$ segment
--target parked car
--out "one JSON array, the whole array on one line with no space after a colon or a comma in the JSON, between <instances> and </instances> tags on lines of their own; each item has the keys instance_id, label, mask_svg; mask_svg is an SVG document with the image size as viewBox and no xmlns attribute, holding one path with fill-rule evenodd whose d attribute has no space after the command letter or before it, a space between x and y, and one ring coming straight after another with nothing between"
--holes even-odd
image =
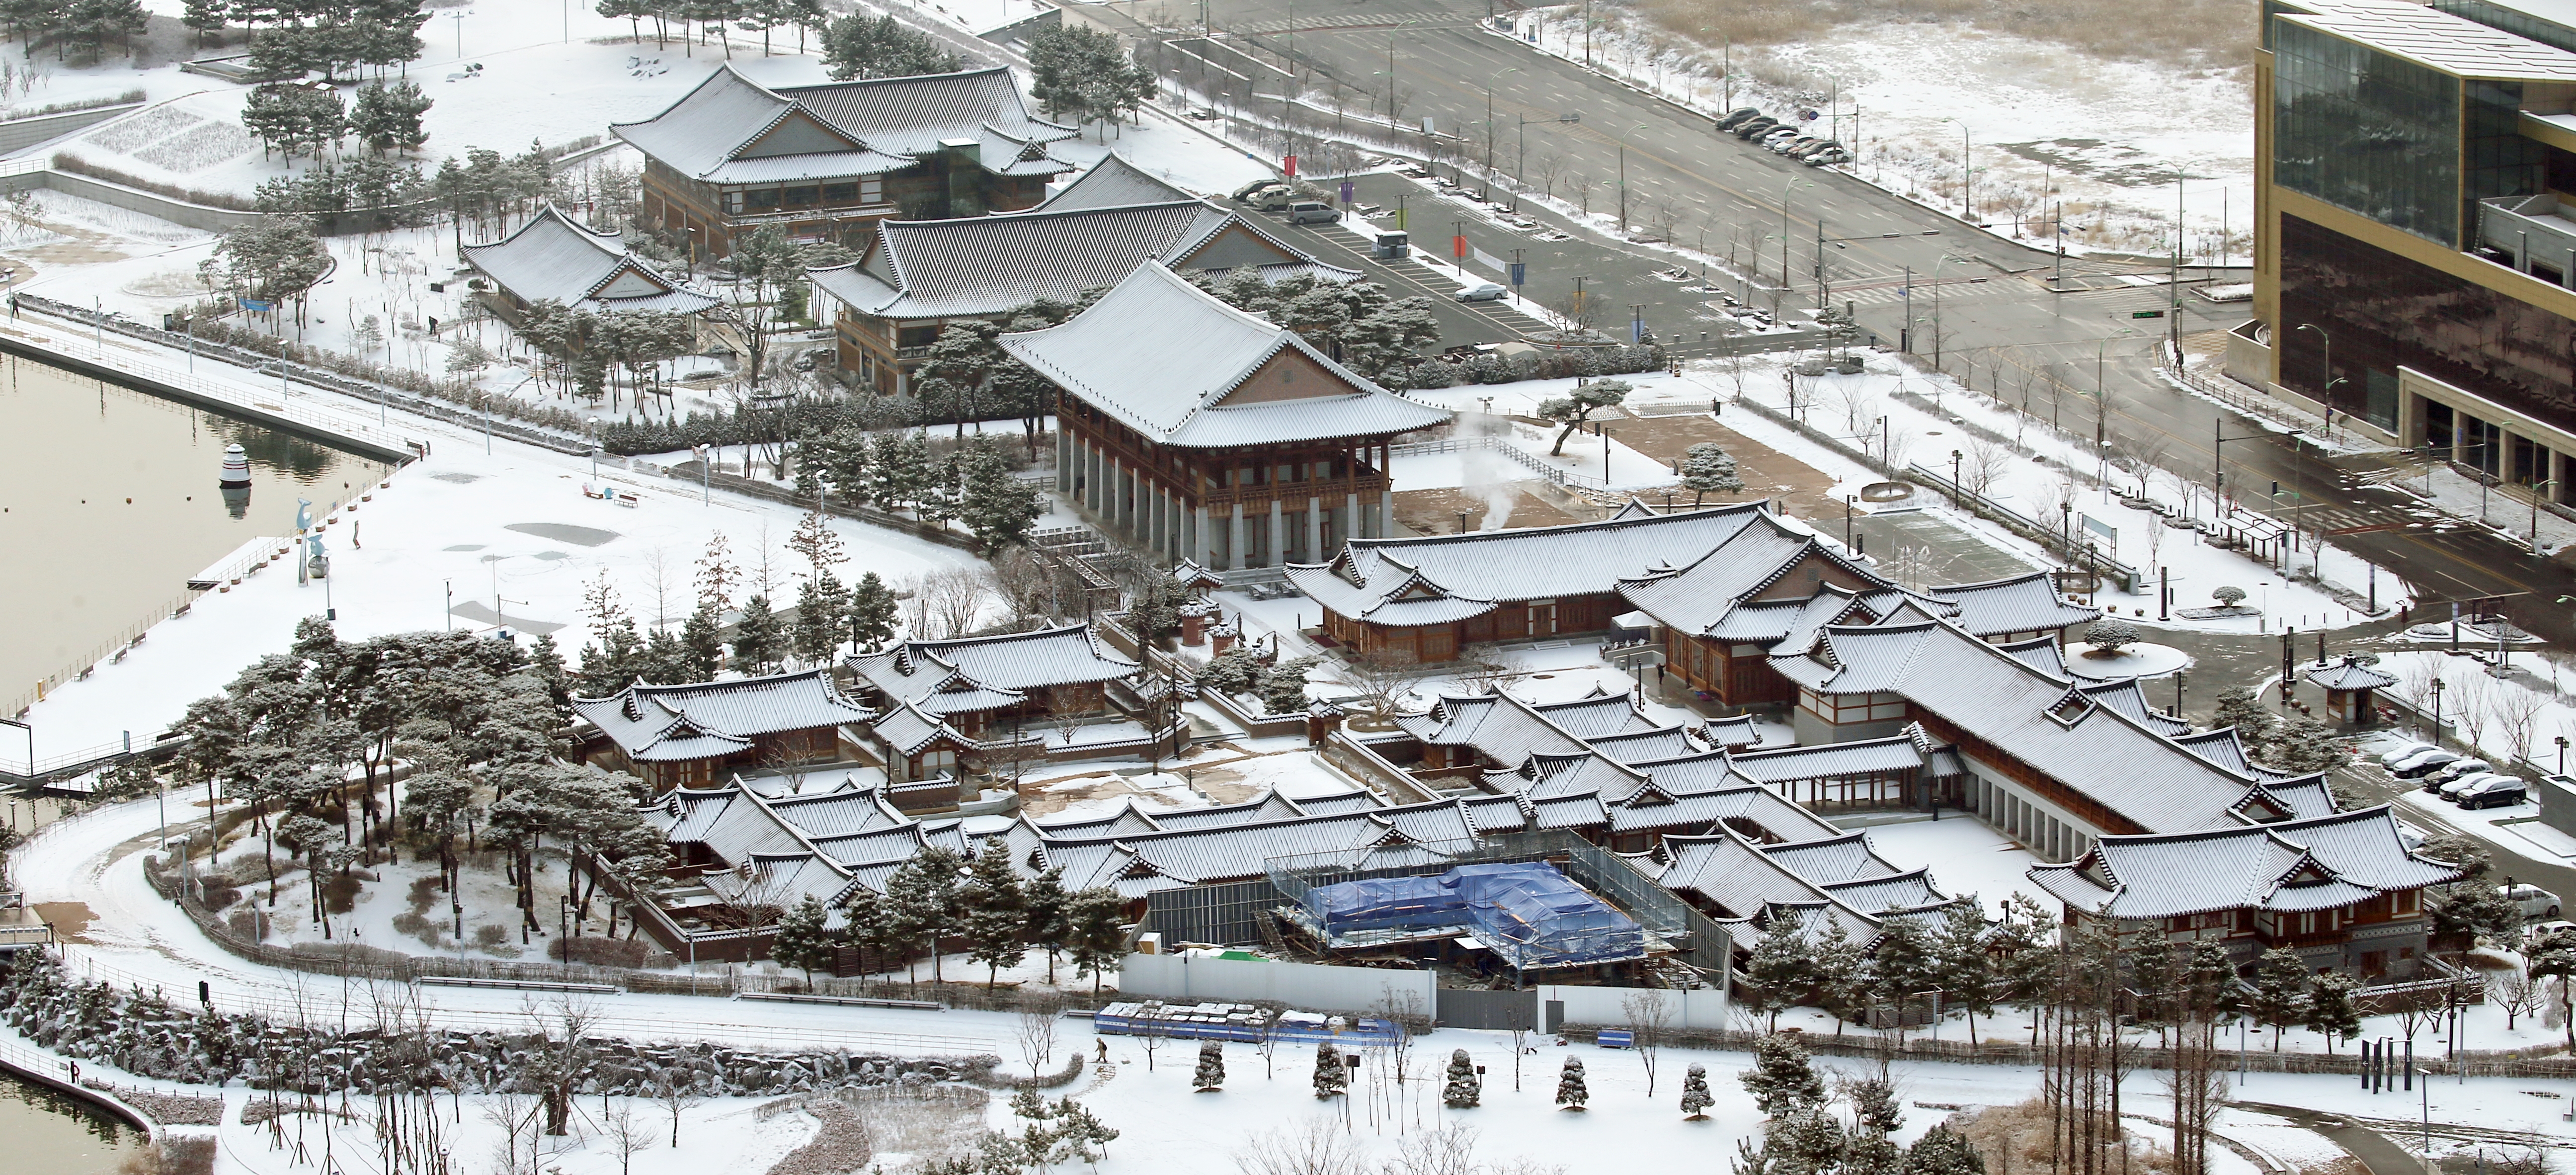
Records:
<instances>
[{"instance_id":1,"label":"parked car","mask_svg":"<svg viewBox=\"0 0 2576 1175\"><path fill-rule=\"evenodd\" d=\"M1770 143L1770 149L1776 153L1794 157L1820 141L1810 136L1802 135Z\"/></svg>"},{"instance_id":2,"label":"parked car","mask_svg":"<svg viewBox=\"0 0 2576 1175\"><path fill-rule=\"evenodd\" d=\"M1809 153L1800 160L1805 166L1814 167L1830 166L1847 162L1852 158L1848 152L1838 147L1822 151Z\"/></svg>"},{"instance_id":3,"label":"parked car","mask_svg":"<svg viewBox=\"0 0 2576 1175\"><path fill-rule=\"evenodd\" d=\"M2553 935L2570 932L2576 932L2576 922L2564 920L2548 920L2529 924L2524 928L2527 942L2534 944Z\"/></svg>"},{"instance_id":4,"label":"parked car","mask_svg":"<svg viewBox=\"0 0 2576 1175\"><path fill-rule=\"evenodd\" d=\"M2490 777L2468 786L2452 797L2454 802L2464 809L2518 806L2529 799L2527 786L2521 779L2510 777Z\"/></svg>"},{"instance_id":5,"label":"parked car","mask_svg":"<svg viewBox=\"0 0 2576 1175\"><path fill-rule=\"evenodd\" d=\"M1459 302L1492 301L1503 299L1508 293L1507 288L1495 283L1487 282L1459 290L1454 296Z\"/></svg>"},{"instance_id":6,"label":"parked car","mask_svg":"<svg viewBox=\"0 0 2576 1175\"><path fill-rule=\"evenodd\" d=\"M1316 201L1299 201L1289 205L1287 220L1293 224L1318 223L1337 223L1341 217L1329 204Z\"/></svg>"},{"instance_id":7,"label":"parked car","mask_svg":"<svg viewBox=\"0 0 2576 1175\"><path fill-rule=\"evenodd\" d=\"M1738 125L1733 132L1740 139L1750 139L1757 135L1766 133L1779 126L1778 121L1764 116L1752 119Z\"/></svg>"},{"instance_id":8,"label":"parked car","mask_svg":"<svg viewBox=\"0 0 2576 1175\"><path fill-rule=\"evenodd\" d=\"M2509 780L2515 777L2491 771L2472 771L2439 783L2434 790L2444 799L2457 802L2458 798L2472 787L2496 780Z\"/></svg>"},{"instance_id":9,"label":"parked car","mask_svg":"<svg viewBox=\"0 0 2576 1175\"><path fill-rule=\"evenodd\" d=\"M1761 116L1758 108L1744 107L1732 111L1717 121L1714 129L1722 131L1729 131L1745 122Z\"/></svg>"},{"instance_id":10,"label":"parked car","mask_svg":"<svg viewBox=\"0 0 2576 1175\"><path fill-rule=\"evenodd\" d=\"M1795 127L1785 126L1779 126L1762 134L1757 141L1766 147L1770 147L1780 141L1798 136L1800 132Z\"/></svg>"},{"instance_id":11,"label":"parked car","mask_svg":"<svg viewBox=\"0 0 2576 1175\"><path fill-rule=\"evenodd\" d=\"M1845 153L1842 145L1830 138L1818 141L1797 154L1802 161L1811 161L1820 155Z\"/></svg>"},{"instance_id":12,"label":"parked car","mask_svg":"<svg viewBox=\"0 0 2576 1175\"><path fill-rule=\"evenodd\" d=\"M2377 756L2377 760L2384 766L2394 766L2401 760L2435 749L2430 744L2415 740L2404 740L2398 746Z\"/></svg>"},{"instance_id":13,"label":"parked car","mask_svg":"<svg viewBox=\"0 0 2576 1175\"><path fill-rule=\"evenodd\" d=\"M2480 758L2460 758L2437 767L2423 777L2428 791L2440 790L2442 786L2473 774L2491 771L2493 766Z\"/></svg>"},{"instance_id":14,"label":"parked car","mask_svg":"<svg viewBox=\"0 0 2576 1175\"><path fill-rule=\"evenodd\" d=\"M2402 779L2419 779L2446 765L2460 760L2463 756L2443 750L2435 750L2407 760L2393 770L2393 774Z\"/></svg>"},{"instance_id":15,"label":"parked car","mask_svg":"<svg viewBox=\"0 0 2576 1175\"><path fill-rule=\"evenodd\" d=\"M2561 903L2557 895L2538 886L2527 883L2497 886L2497 892L2517 906L2526 919L2554 918L2561 912Z\"/></svg>"}]
</instances>

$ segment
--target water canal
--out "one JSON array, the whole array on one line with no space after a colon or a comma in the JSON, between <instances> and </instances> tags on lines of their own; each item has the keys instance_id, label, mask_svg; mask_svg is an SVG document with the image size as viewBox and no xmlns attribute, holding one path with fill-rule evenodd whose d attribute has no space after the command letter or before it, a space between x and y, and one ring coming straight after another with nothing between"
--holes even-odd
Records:
<instances>
[{"instance_id":1,"label":"water canal","mask_svg":"<svg viewBox=\"0 0 2576 1175\"><path fill-rule=\"evenodd\" d=\"M386 465L288 433L10 355L0 357L0 525L0 543L12 572L0 578L0 616L9 617L10 638L0 642L0 717L34 701L38 686L129 639L140 626L166 616L184 596L186 579L217 564L252 538L293 534L297 498L311 499L317 515L383 475ZM238 442L249 452L253 481L247 492L218 490L218 475L225 448ZM0 766L23 759L25 751L0 746ZM77 748L41 745L39 757Z\"/></svg>"}]
</instances>

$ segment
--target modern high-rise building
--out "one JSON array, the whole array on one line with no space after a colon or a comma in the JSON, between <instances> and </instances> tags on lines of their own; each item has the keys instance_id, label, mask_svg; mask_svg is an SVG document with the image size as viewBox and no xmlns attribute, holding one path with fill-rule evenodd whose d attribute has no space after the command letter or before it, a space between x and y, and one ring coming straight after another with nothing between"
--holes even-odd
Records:
<instances>
[{"instance_id":1,"label":"modern high-rise building","mask_svg":"<svg viewBox=\"0 0 2576 1175\"><path fill-rule=\"evenodd\" d=\"M2576 0L2265 0L2256 78L2256 316L2230 342L2230 373L2410 447L2424 447L2566 501L2576 445L2576 117Z\"/></svg>"}]
</instances>

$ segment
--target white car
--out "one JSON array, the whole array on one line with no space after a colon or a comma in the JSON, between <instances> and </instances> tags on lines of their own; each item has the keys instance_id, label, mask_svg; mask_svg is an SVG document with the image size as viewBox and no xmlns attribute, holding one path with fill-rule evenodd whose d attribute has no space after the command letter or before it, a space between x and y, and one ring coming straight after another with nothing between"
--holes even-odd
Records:
<instances>
[{"instance_id":1,"label":"white car","mask_svg":"<svg viewBox=\"0 0 2576 1175\"><path fill-rule=\"evenodd\" d=\"M2528 883L2497 886L2498 893L2515 904L2526 918L2556 918L2561 910L2560 898L2554 893Z\"/></svg>"},{"instance_id":2,"label":"white car","mask_svg":"<svg viewBox=\"0 0 2576 1175\"><path fill-rule=\"evenodd\" d=\"M2569 931L2576 931L2576 923L2564 920L2553 920L2534 923L2526 926L2525 931L2527 942L2534 944L2551 935Z\"/></svg>"},{"instance_id":3,"label":"white car","mask_svg":"<svg viewBox=\"0 0 2576 1175\"><path fill-rule=\"evenodd\" d=\"M2378 761L2384 766L2393 767L2402 760L2433 749L2430 744L2418 741L2409 740L2378 756Z\"/></svg>"},{"instance_id":4,"label":"white car","mask_svg":"<svg viewBox=\"0 0 2576 1175\"><path fill-rule=\"evenodd\" d=\"M1506 288L1498 284L1487 282L1459 290L1454 296L1459 302L1486 301L1498 301L1507 296L1508 292Z\"/></svg>"}]
</instances>

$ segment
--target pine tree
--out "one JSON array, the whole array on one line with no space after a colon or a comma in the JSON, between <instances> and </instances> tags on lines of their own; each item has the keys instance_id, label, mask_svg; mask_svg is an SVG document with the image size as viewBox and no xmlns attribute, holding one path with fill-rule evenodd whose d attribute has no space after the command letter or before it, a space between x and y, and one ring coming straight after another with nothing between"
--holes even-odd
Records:
<instances>
[{"instance_id":1,"label":"pine tree","mask_svg":"<svg viewBox=\"0 0 2576 1175\"><path fill-rule=\"evenodd\" d=\"M359 91L349 117L350 131L378 154L416 151L429 137L423 129L423 116L433 104L416 81L402 79L389 86L381 82L371 83Z\"/></svg>"},{"instance_id":2,"label":"pine tree","mask_svg":"<svg viewBox=\"0 0 2576 1175\"><path fill-rule=\"evenodd\" d=\"M1706 1112L1714 1103L1707 1082L1706 1068L1703 1064L1693 1063L1689 1067L1685 1076L1680 1104L1687 1120L1705 1120L1709 1117Z\"/></svg>"},{"instance_id":3,"label":"pine tree","mask_svg":"<svg viewBox=\"0 0 2576 1175\"><path fill-rule=\"evenodd\" d=\"M830 664L838 647L849 596L838 580L827 568L805 581L800 590L792 638L797 657L811 667Z\"/></svg>"},{"instance_id":4,"label":"pine tree","mask_svg":"<svg viewBox=\"0 0 2576 1175\"><path fill-rule=\"evenodd\" d=\"M2308 998L2305 1026L2325 1037L2328 1053L2332 1053L2337 1036L2347 1041L2360 1034L2362 1025L2359 1012L2353 997L2360 985L2358 980L2336 970L2316 974Z\"/></svg>"},{"instance_id":5,"label":"pine tree","mask_svg":"<svg viewBox=\"0 0 2576 1175\"><path fill-rule=\"evenodd\" d=\"M2279 770L2296 775L2327 771L2345 763L2349 757L2336 738L2334 729L2321 720L2305 715L2297 715L2287 720L2269 746L2265 761Z\"/></svg>"},{"instance_id":6,"label":"pine tree","mask_svg":"<svg viewBox=\"0 0 2576 1175\"><path fill-rule=\"evenodd\" d=\"M685 681L707 681L713 679L719 667L724 650L718 614L712 604L702 603L684 623L680 640L687 654L689 672Z\"/></svg>"},{"instance_id":7,"label":"pine tree","mask_svg":"<svg viewBox=\"0 0 2576 1175\"><path fill-rule=\"evenodd\" d=\"M1773 1032L1755 1040L1753 1067L1739 1074L1739 1081L1755 1097L1758 1107L1766 1116L1776 1118L1825 1103L1826 1087L1813 1068L1805 1048L1795 1035Z\"/></svg>"},{"instance_id":8,"label":"pine tree","mask_svg":"<svg viewBox=\"0 0 2576 1175\"><path fill-rule=\"evenodd\" d=\"M1225 1072L1221 1044L1214 1040L1206 1040L1201 1043L1192 1083L1196 1092L1219 1092L1225 1079Z\"/></svg>"},{"instance_id":9,"label":"pine tree","mask_svg":"<svg viewBox=\"0 0 2576 1175\"><path fill-rule=\"evenodd\" d=\"M1691 445L1685 452L1681 469L1683 485L1693 491L1693 506L1697 508L1708 493L1740 493L1745 487L1738 470L1737 460L1715 442L1703 442Z\"/></svg>"},{"instance_id":10,"label":"pine tree","mask_svg":"<svg viewBox=\"0 0 2576 1175\"><path fill-rule=\"evenodd\" d=\"M1588 1096L1584 1065L1580 1058L1568 1057L1564 1063L1555 1097L1555 1103L1571 1111L1582 1111L1587 1108Z\"/></svg>"},{"instance_id":11,"label":"pine tree","mask_svg":"<svg viewBox=\"0 0 2576 1175\"><path fill-rule=\"evenodd\" d=\"M1482 1080L1465 1049L1455 1049L1450 1057L1445 1076L1442 1096L1445 1105L1451 1109L1471 1108L1480 1104Z\"/></svg>"},{"instance_id":12,"label":"pine tree","mask_svg":"<svg viewBox=\"0 0 2576 1175\"><path fill-rule=\"evenodd\" d=\"M1745 970L1746 983L1739 988L1739 998L1747 1011L1768 1017L1767 1030L1776 1030L1778 1012L1795 1004L1797 997L1816 983L1813 954L1799 924L1779 918L1755 946Z\"/></svg>"},{"instance_id":13,"label":"pine tree","mask_svg":"<svg viewBox=\"0 0 2576 1175\"><path fill-rule=\"evenodd\" d=\"M1013 478L1004 459L988 445L979 445L963 462L960 478L960 519L977 538L983 554L989 557L1003 549L1024 542L1030 528L1046 511L1046 503L1036 485Z\"/></svg>"},{"instance_id":14,"label":"pine tree","mask_svg":"<svg viewBox=\"0 0 2576 1175\"><path fill-rule=\"evenodd\" d=\"M1809 1105L1773 1120L1766 1130L1765 1149L1768 1153L1770 1170L1778 1175L1826 1175L1838 1168L1845 1152L1846 1140L1843 1128L1819 1105Z\"/></svg>"},{"instance_id":15,"label":"pine tree","mask_svg":"<svg viewBox=\"0 0 2576 1175\"><path fill-rule=\"evenodd\" d=\"M1926 934L1917 923L1902 919L1890 919L1882 926L1879 940L1869 962L1869 983L1873 1002L1887 1007L1900 1017L1906 1005L1919 993L1928 990L1933 986L1931 972L1932 958Z\"/></svg>"},{"instance_id":16,"label":"pine tree","mask_svg":"<svg viewBox=\"0 0 2576 1175\"><path fill-rule=\"evenodd\" d=\"M2218 695L2213 720L2213 728L2233 727L2249 752L2260 754L2269 743L2275 719L2252 690L2242 686L2231 686Z\"/></svg>"},{"instance_id":17,"label":"pine tree","mask_svg":"<svg viewBox=\"0 0 2576 1175\"><path fill-rule=\"evenodd\" d=\"M777 964L803 969L810 984L814 968L830 964L831 944L825 930L826 912L819 900L809 894L797 904L787 909L778 922L769 955Z\"/></svg>"},{"instance_id":18,"label":"pine tree","mask_svg":"<svg viewBox=\"0 0 2576 1175\"><path fill-rule=\"evenodd\" d=\"M1020 881L1000 841L987 842L971 863L969 877L960 895L965 908L963 933L969 944L969 959L988 966L988 991L997 986L999 966L1017 963L1026 953L1026 913Z\"/></svg>"},{"instance_id":19,"label":"pine tree","mask_svg":"<svg viewBox=\"0 0 2576 1175\"><path fill-rule=\"evenodd\" d=\"M1317 1045L1313 1085L1315 1096L1320 1099L1335 1096L1344 1092L1348 1085L1349 1077L1341 1056L1334 1044L1329 1041L1319 1041Z\"/></svg>"},{"instance_id":20,"label":"pine tree","mask_svg":"<svg viewBox=\"0 0 2576 1175\"><path fill-rule=\"evenodd\" d=\"M1902 1169L1903 1175L1985 1175L1985 1166L1977 1149L1965 1136L1953 1131L1945 1124L1936 1123L1908 1149Z\"/></svg>"},{"instance_id":21,"label":"pine tree","mask_svg":"<svg viewBox=\"0 0 2576 1175\"><path fill-rule=\"evenodd\" d=\"M808 563L808 578L818 577L848 560L843 543L826 516L818 510L808 510L785 545Z\"/></svg>"},{"instance_id":22,"label":"pine tree","mask_svg":"<svg viewBox=\"0 0 2576 1175\"><path fill-rule=\"evenodd\" d=\"M1827 917L1812 949L1812 986L1820 1009L1835 1019L1837 1038L1841 1035L1844 1024L1867 1005L1867 976L1859 943L1854 943L1838 919Z\"/></svg>"},{"instance_id":23,"label":"pine tree","mask_svg":"<svg viewBox=\"0 0 2576 1175\"><path fill-rule=\"evenodd\" d=\"M1964 1011L1972 1049L1977 1043L1976 1017L1991 1014L1995 1005L1995 966L1987 938L1990 928L1978 897L1972 893L1951 907L1932 939L1933 960L1932 977L1934 985L1944 992L1946 1006Z\"/></svg>"},{"instance_id":24,"label":"pine tree","mask_svg":"<svg viewBox=\"0 0 2576 1175\"><path fill-rule=\"evenodd\" d=\"M1048 958L1048 985L1054 985L1057 957L1065 947L1070 931L1069 917L1071 896L1062 885L1062 867L1052 867L1023 883L1024 938L1029 944L1046 951Z\"/></svg>"},{"instance_id":25,"label":"pine tree","mask_svg":"<svg viewBox=\"0 0 2576 1175\"><path fill-rule=\"evenodd\" d=\"M1067 907L1068 945L1079 976L1092 976L1098 992L1101 974L1117 970L1126 948L1126 929L1122 922L1125 901L1117 889L1106 886L1096 886L1072 894Z\"/></svg>"},{"instance_id":26,"label":"pine tree","mask_svg":"<svg viewBox=\"0 0 2576 1175\"><path fill-rule=\"evenodd\" d=\"M895 634L900 614L900 604L875 571L867 571L848 600L848 616L853 636L869 651L875 651Z\"/></svg>"},{"instance_id":27,"label":"pine tree","mask_svg":"<svg viewBox=\"0 0 2576 1175\"><path fill-rule=\"evenodd\" d=\"M746 674L759 675L774 669L783 650L784 634L766 596L755 594L746 601L737 621L732 649L735 662Z\"/></svg>"},{"instance_id":28,"label":"pine tree","mask_svg":"<svg viewBox=\"0 0 2576 1175\"><path fill-rule=\"evenodd\" d=\"M2257 963L2253 992L2248 1002L2248 1011L2257 1024L2270 1027L2274 1033L2273 1051L2279 1051L2281 1031L2286 1027L2303 1023L2307 1019L2309 970L2297 955L2284 948L2274 948L2263 953Z\"/></svg>"}]
</instances>

